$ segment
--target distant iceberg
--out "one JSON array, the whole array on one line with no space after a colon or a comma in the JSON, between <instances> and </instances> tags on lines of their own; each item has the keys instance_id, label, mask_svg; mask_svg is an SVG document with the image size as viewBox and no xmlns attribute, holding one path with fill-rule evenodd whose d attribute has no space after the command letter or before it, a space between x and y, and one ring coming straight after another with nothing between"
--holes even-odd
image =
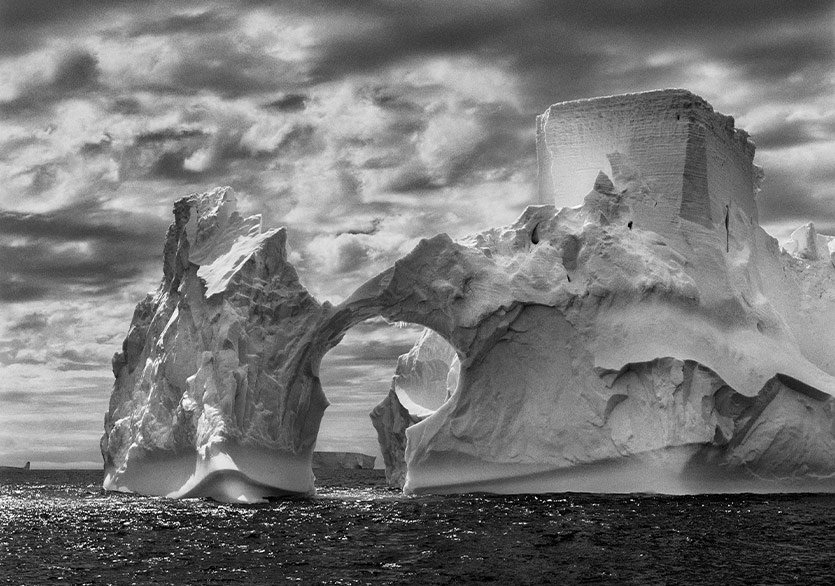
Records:
<instances>
[{"instance_id":1,"label":"distant iceberg","mask_svg":"<svg viewBox=\"0 0 835 586\"><path fill-rule=\"evenodd\" d=\"M345 469L374 469L376 460L375 456L354 452L328 451L317 451L313 452L312 465L313 468Z\"/></svg>"},{"instance_id":2,"label":"distant iceberg","mask_svg":"<svg viewBox=\"0 0 835 586\"><path fill-rule=\"evenodd\" d=\"M31 462L27 461L24 466L20 467L6 466L0 466L0 471L29 471L31 466Z\"/></svg>"}]
</instances>

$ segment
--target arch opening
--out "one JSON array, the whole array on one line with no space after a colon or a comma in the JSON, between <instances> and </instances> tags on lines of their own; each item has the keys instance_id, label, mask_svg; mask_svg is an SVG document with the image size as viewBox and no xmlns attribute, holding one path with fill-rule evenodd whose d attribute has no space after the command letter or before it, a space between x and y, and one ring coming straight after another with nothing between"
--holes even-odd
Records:
<instances>
[{"instance_id":1,"label":"arch opening","mask_svg":"<svg viewBox=\"0 0 835 586\"><path fill-rule=\"evenodd\" d=\"M459 363L455 349L438 333L421 325L403 322L391 323L379 316L357 323L346 330L344 337L323 356L319 368L319 379L324 393L330 404L323 414L318 433L313 461L315 468L356 468L369 466L368 459L359 458L359 454L375 457L373 468L385 470L389 485L401 487L405 478L405 429L434 413L446 401L458 383Z\"/></svg>"}]
</instances>

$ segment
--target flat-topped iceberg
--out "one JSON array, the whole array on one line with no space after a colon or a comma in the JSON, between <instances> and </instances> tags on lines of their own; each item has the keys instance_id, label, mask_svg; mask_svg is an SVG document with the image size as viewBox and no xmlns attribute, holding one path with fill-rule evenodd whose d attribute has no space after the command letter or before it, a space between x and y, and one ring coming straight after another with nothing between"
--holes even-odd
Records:
<instances>
[{"instance_id":1,"label":"flat-topped iceberg","mask_svg":"<svg viewBox=\"0 0 835 586\"><path fill-rule=\"evenodd\" d=\"M699 492L738 490L835 489L835 270L830 239L807 227L796 233L789 254L758 226L755 196L762 173L753 165L754 145L730 118L716 113L703 99L681 89L556 104L537 120L540 189L544 197L572 207L531 206L513 224L454 241L443 234L424 240L411 252L335 306L314 300L302 287L286 255L284 229L262 231L259 218L241 218L228 187L179 200L166 240L164 274L159 290L139 303L121 353L114 358L115 383L102 441L107 488L173 496L202 496L245 502L288 493L309 494L315 490L310 461L326 399L317 375L322 357L356 323L375 316L423 325L433 331L400 361L391 392L373 414L390 480L408 492L537 492L561 490Z\"/></svg>"}]
</instances>

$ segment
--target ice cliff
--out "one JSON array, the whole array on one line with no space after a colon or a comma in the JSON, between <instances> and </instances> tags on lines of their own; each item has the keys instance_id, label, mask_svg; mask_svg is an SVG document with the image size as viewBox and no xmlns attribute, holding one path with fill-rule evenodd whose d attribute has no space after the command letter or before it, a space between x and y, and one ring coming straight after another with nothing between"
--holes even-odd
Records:
<instances>
[{"instance_id":1,"label":"ice cliff","mask_svg":"<svg viewBox=\"0 0 835 586\"><path fill-rule=\"evenodd\" d=\"M240 501L314 490L310 463L321 416L327 405L318 377L320 359L356 323L375 316L423 325L432 330L398 365L391 392L373 414L390 480L410 492L603 490L685 492L835 488L835 276L832 239L807 226L797 231L787 253L758 224L755 197L761 174L753 164L754 145L729 117L717 114L703 99L679 89L555 104L536 121L540 193L557 204L528 207L514 224L455 241L443 234L430 238L336 306L317 302L303 289L286 257L284 229L262 232L259 219L238 216L229 188L179 200L166 240L164 274L159 290L138 304L123 350L114 359L115 383L102 441L106 488L176 496L201 496Z\"/></svg>"}]
</instances>

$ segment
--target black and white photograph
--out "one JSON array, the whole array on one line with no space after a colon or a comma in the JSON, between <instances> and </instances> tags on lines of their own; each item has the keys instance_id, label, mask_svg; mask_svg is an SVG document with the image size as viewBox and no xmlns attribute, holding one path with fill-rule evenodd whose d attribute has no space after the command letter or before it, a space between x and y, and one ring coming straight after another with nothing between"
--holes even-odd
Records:
<instances>
[{"instance_id":1,"label":"black and white photograph","mask_svg":"<svg viewBox=\"0 0 835 586\"><path fill-rule=\"evenodd\" d=\"M575 585L832 585L835 581L835 375L835 2L831 0L216 0L0 0L0 584L11 585Z\"/></svg>"}]
</instances>

